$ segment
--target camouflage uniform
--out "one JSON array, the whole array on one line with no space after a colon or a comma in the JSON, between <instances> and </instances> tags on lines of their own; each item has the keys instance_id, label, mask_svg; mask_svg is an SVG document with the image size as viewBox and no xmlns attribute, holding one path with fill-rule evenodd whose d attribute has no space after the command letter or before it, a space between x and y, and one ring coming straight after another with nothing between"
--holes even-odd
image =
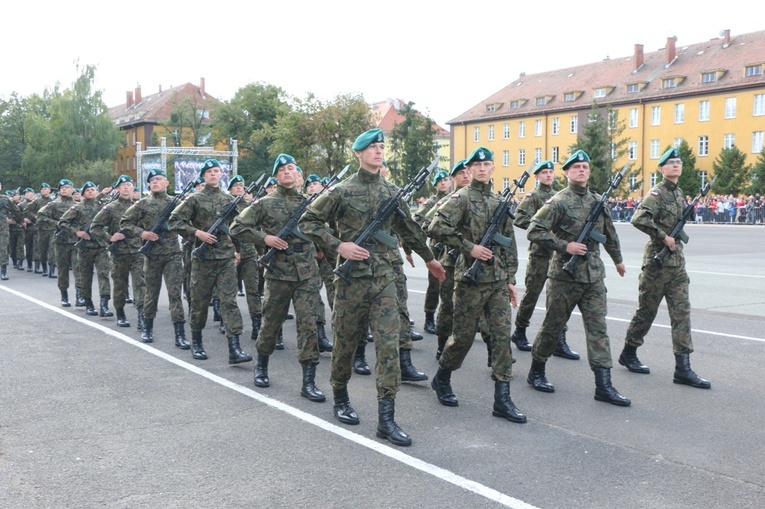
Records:
<instances>
[{"instance_id":1,"label":"camouflage uniform","mask_svg":"<svg viewBox=\"0 0 765 509\"><path fill-rule=\"evenodd\" d=\"M4 195L0 195L0 264L3 268L3 276L6 277L6 267L9 255L9 242L10 238L8 218L16 220L17 222L23 220L23 215L14 202L8 197Z\"/></svg>"},{"instance_id":2,"label":"camouflage uniform","mask_svg":"<svg viewBox=\"0 0 765 509\"><path fill-rule=\"evenodd\" d=\"M34 214L36 219L37 235L37 240L35 243L35 252L33 256L34 260L41 262L43 274L47 274L47 263L55 260L55 248L54 235L56 224L48 220L43 220L39 215L39 211L45 206L53 201L50 195L46 198L41 196L35 199L30 207Z\"/></svg>"},{"instance_id":3,"label":"camouflage uniform","mask_svg":"<svg viewBox=\"0 0 765 509\"><path fill-rule=\"evenodd\" d=\"M23 266L25 242L25 230L23 224L23 211L20 218L16 218L10 217L9 219L14 221L13 224L9 224L9 250L11 258L14 263L14 267ZM22 211L18 202L13 202L17 209Z\"/></svg>"},{"instance_id":4,"label":"camouflage uniform","mask_svg":"<svg viewBox=\"0 0 765 509\"><path fill-rule=\"evenodd\" d=\"M261 296L259 292L259 269L257 261L259 256L258 250L255 244L251 242L244 242L232 236L236 251L239 255L239 261L237 265L237 269L238 279L242 281L244 286L248 310L251 317L258 317L262 316L262 303ZM243 200L238 203L238 212L241 214L249 205Z\"/></svg>"},{"instance_id":5,"label":"camouflage uniform","mask_svg":"<svg viewBox=\"0 0 765 509\"><path fill-rule=\"evenodd\" d=\"M54 236L55 240L56 264L58 266L59 272L57 284L60 291L67 291L69 287L69 274L70 268L73 270L76 282L77 278L79 264L77 256L73 252L76 237L72 234L66 231L61 231L57 229L57 233ZM76 203L71 196L68 197L60 196L58 198L42 208L38 214L39 217L43 217L50 222L58 225L59 220L63 217L64 213L71 209Z\"/></svg>"},{"instance_id":6,"label":"camouflage uniform","mask_svg":"<svg viewBox=\"0 0 765 509\"><path fill-rule=\"evenodd\" d=\"M435 207L437 203L450 194L447 190L443 192L439 191L428 199L424 204L420 206L413 216L416 222L426 231L432 218L428 216L428 212ZM433 314L437 311L439 303L440 291L441 284L435 276L428 272L428 284L424 304L424 311L426 315ZM431 248L434 246L431 243Z\"/></svg>"},{"instance_id":7,"label":"camouflage uniform","mask_svg":"<svg viewBox=\"0 0 765 509\"><path fill-rule=\"evenodd\" d=\"M37 210L34 200L26 202L22 203L20 207L24 216L26 227L24 238L24 244L25 258L27 262L27 271L32 273L32 262L35 261L39 263L39 258L34 258L38 250L37 246L38 240L38 229L36 223L36 216Z\"/></svg>"}]
</instances>

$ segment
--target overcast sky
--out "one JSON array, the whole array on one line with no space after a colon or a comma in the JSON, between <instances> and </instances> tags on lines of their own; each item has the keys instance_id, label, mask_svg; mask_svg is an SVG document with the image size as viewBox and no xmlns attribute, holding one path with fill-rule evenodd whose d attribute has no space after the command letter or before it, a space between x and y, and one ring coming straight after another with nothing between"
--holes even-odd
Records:
<instances>
[{"instance_id":1,"label":"overcast sky","mask_svg":"<svg viewBox=\"0 0 765 509\"><path fill-rule=\"evenodd\" d=\"M66 0L35 2L8 2L3 8L3 25L0 31L0 97L6 99L13 91L25 96L51 88L57 83L68 88L77 76L75 63L96 65L96 88L102 90L108 107L125 102L125 95L140 83L143 96L204 77L208 94L229 101L238 89L250 83L263 82L279 86L289 94L302 97L311 92L324 100L345 93L361 94L368 103L398 98L411 102L442 125L515 80L521 72L533 73L632 55L636 43L643 44L645 53L664 48L668 36L677 36L678 47L718 37L722 29L730 29L733 36L765 29L761 9L749 0L702 2L642 0L631 2L471 0L464 2L429 2L385 0L379 2L337 1L162 2Z\"/></svg>"}]
</instances>

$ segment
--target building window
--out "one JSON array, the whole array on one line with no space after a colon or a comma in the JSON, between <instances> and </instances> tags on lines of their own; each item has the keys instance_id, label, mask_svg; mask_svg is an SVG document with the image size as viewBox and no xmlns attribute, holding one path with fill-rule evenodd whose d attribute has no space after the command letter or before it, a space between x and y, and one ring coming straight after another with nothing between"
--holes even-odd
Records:
<instances>
[{"instance_id":1,"label":"building window","mask_svg":"<svg viewBox=\"0 0 765 509\"><path fill-rule=\"evenodd\" d=\"M754 97L754 109L753 116L760 116L765 115L765 94L756 94Z\"/></svg>"},{"instance_id":2,"label":"building window","mask_svg":"<svg viewBox=\"0 0 765 509\"><path fill-rule=\"evenodd\" d=\"M759 131L753 132L752 143L752 152L757 154L762 153L765 142L765 131Z\"/></svg>"},{"instance_id":3,"label":"building window","mask_svg":"<svg viewBox=\"0 0 765 509\"><path fill-rule=\"evenodd\" d=\"M685 104L681 103L679 104L675 104L675 118L674 120L675 124L680 124L684 123L684 105Z\"/></svg>"},{"instance_id":4,"label":"building window","mask_svg":"<svg viewBox=\"0 0 765 509\"><path fill-rule=\"evenodd\" d=\"M559 147L552 147L551 156L551 160L554 162L558 162L559 160Z\"/></svg>"},{"instance_id":5,"label":"building window","mask_svg":"<svg viewBox=\"0 0 765 509\"><path fill-rule=\"evenodd\" d=\"M538 106L542 106L546 105L547 102L545 97L540 97L536 98L536 105Z\"/></svg>"},{"instance_id":6,"label":"building window","mask_svg":"<svg viewBox=\"0 0 765 509\"><path fill-rule=\"evenodd\" d=\"M628 180L629 182L629 191L632 191L636 189L637 181L637 176L635 175L630 175Z\"/></svg>"},{"instance_id":7,"label":"building window","mask_svg":"<svg viewBox=\"0 0 765 509\"><path fill-rule=\"evenodd\" d=\"M560 130L560 119L557 117L552 119L552 135L558 135Z\"/></svg>"},{"instance_id":8,"label":"building window","mask_svg":"<svg viewBox=\"0 0 765 509\"><path fill-rule=\"evenodd\" d=\"M126 132L126 145L130 145L130 133L128 132Z\"/></svg>"},{"instance_id":9,"label":"building window","mask_svg":"<svg viewBox=\"0 0 765 509\"><path fill-rule=\"evenodd\" d=\"M137 170L137 165L136 167L137 161L137 157L133 157L132 160L132 170L135 171Z\"/></svg>"},{"instance_id":10,"label":"building window","mask_svg":"<svg viewBox=\"0 0 765 509\"><path fill-rule=\"evenodd\" d=\"M494 104L490 104L492 105L487 105L486 110L488 112L494 112L496 108L496 105Z\"/></svg>"},{"instance_id":11,"label":"building window","mask_svg":"<svg viewBox=\"0 0 765 509\"><path fill-rule=\"evenodd\" d=\"M683 141L683 138L674 138L673 143L673 147L675 148L679 148Z\"/></svg>"},{"instance_id":12,"label":"building window","mask_svg":"<svg viewBox=\"0 0 765 509\"><path fill-rule=\"evenodd\" d=\"M564 102L573 102L576 98L574 93L568 93L564 94Z\"/></svg>"},{"instance_id":13,"label":"building window","mask_svg":"<svg viewBox=\"0 0 765 509\"><path fill-rule=\"evenodd\" d=\"M516 109L520 108L520 101L516 101L511 101L510 104L510 109Z\"/></svg>"},{"instance_id":14,"label":"building window","mask_svg":"<svg viewBox=\"0 0 765 509\"><path fill-rule=\"evenodd\" d=\"M728 149L733 148L735 145L735 134L725 134L724 137L723 148Z\"/></svg>"},{"instance_id":15,"label":"building window","mask_svg":"<svg viewBox=\"0 0 765 509\"><path fill-rule=\"evenodd\" d=\"M745 76L747 77L756 76L760 76L763 74L762 65L755 65L753 66L746 66L745 69Z\"/></svg>"},{"instance_id":16,"label":"building window","mask_svg":"<svg viewBox=\"0 0 765 509\"><path fill-rule=\"evenodd\" d=\"M615 160L616 158L616 145L615 143L611 143L610 146L610 156L612 160Z\"/></svg>"},{"instance_id":17,"label":"building window","mask_svg":"<svg viewBox=\"0 0 765 509\"><path fill-rule=\"evenodd\" d=\"M519 138L525 138L525 134L526 130L525 127L525 121L520 121L519 124Z\"/></svg>"},{"instance_id":18,"label":"building window","mask_svg":"<svg viewBox=\"0 0 765 509\"><path fill-rule=\"evenodd\" d=\"M628 145L628 159L631 160L637 160L638 150L638 146L636 141L630 141Z\"/></svg>"},{"instance_id":19,"label":"building window","mask_svg":"<svg viewBox=\"0 0 765 509\"><path fill-rule=\"evenodd\" d=\"M504 125L503 123L503 139L507 140L508 139L510 138L510 127L509 123L505 123Z\"/></svg>"},{"instance_id":20,"label":"building window","mask_svg":"<svg viewBox=\"0 0 765 509\"><path fill-rule=\"evenodd\" d=\"M709 121L710 111L710 103L707 99L703 101L700 101L699 106L699 121Z\"/></svg>"},{"instance_id":21,"label":"building window","mask_svg":"<svg viewBox=\"0 0 765 509\"><path fill-rule=\"evenodd\" d=\"M707 83L716 82L717 80L717 73L715 72L708 72L706 73L702 73L701 80L702 83Z\"/></svg>"},{"instance_id":22,"label":"building window","mask_svg":"<svg viewBox=\"0 0 765 509\"><path fill-rule=\"evenodd\" d=\"M480 127L474 127L474 142L479 142L480 140Z\"/></svg>"},{"instance_id":23,"label":"building window","mask_svg":"<svg viewBox=\"0 0 765 509\"><path fill-rule=\"evenodd\" d=\"M708 178L708 174L707 171L699 171L698 174L700 178L702 187L705 186Z\"/></svg>"},{"instance_id":24,"label":"building window","mask_svg":"<svg viewBox=\"0 0 765 509\"><path fill-rule=\"evenodd\" d=\"M542 136L543 126L542 120L536 120L535 123L535 136L540 137L538 136Z\"/></svg>"},{"instance_id":25,"label":"building window","mask_svg":"<svg viewBox=\"0 0 765 509\"><path fill-rule=\"evenodd\" d=\"M535 148L535 160L538 161L542 161L542 149L540 148Z\"/></svg>"},{"instance_id":26,"label":"building window","mask_svg":"<svg viewBox=\"0 0 765 509\"><path fill-rule=\"evenodd\" d=\"M704 135L698 137L698 156L708 156L709 144L708 136Z\"/></svg>"},{"instance_id":27,"label":"building window","mask_svg":"<svg viewBox=\"0 0 765 509\"><path fill-rule=\"evenodd\" d=\"M526 162L526 157L525 150L523 149L519 149L518 154L518 164L521 166L525 166Z\"/></svg>"},{"instance_id":28,"label":"building window","mask_svg":"<svg viewBox=\"0 0 765 509\"><path fill-rule=\"evenodd\" d=\"M626 90L628 94L632 93L636 93L640 91L640 87L639 84L628 84L627 86L627 90Z\"/></svg>"},{"instance_id":29,"label":"building window","mask_svg":"<svg viewBox=\"0 0 765 509\"><path fill-rule=\"evenodd\" d=\"M725 119L731 119L736 118L736 112L737 102L736 97L725 98Z\"/></svg>"},{"instance_id":30,"label":"building window","mask_svg":"<svg viewBox=\"0 0 765 509\"><path fill-rule=\"evenodd\" d=\"M575 135L578 131L578 116L575 115L570 117L570 133Z\"/></svg>"},{"instance_id":31,"label":"building window","mask_svg":"<svg viewBox=\"0 0 765 509\"><path fill-rule=\"evenodd\" d=\"M132 131L132 145L134 145L135 147L137 140L137 133L136 131Z\"/></svg>"},{"instance_id":32,"label":"building window","mask_svg":"<svg viewBox=\"0 0 765 509\"><path fill-rule=\"evenodd\" d=\"M503 190L509 188L510 184L510 180L509 177L504 177L503 180Z\"/></svg>"},{"instance_id":33,"label":"building window","mask_svg":"<svg viewBox=\"0 0 765 509\"><path fill-rule=\"evenodd\" d=\"M489 125L488 128L488 141L494 141L494 125Z\"/></svg>"},{"instance_id":34,"label":"building window","mask_svg":"<svg viewBox=\"0 0 765 509\"><path fill-rule=\"evenodd\" d=\"M671 78L667 79L663 79L661 88L664 89L675 88L676 86L676 82L674 78Z\"/></svg>"},{"instance_id":35,"label":"building window","mask_svg":"<svg viewBox=\"0 0 765 509\"><path fill-rule=\"evenodd\" d=\"M650 185L652 189L657 183L658 178L657 177L657 172L651 172Z\"/></svg>"},{"instance_id":36,"label":"building window","mask_svg":"<svg viewBox=\"0 0 765 509\"><path fill-rule=\"evenodd\" d=\"M502 157L502 165L507 168L510 164L510 151L508 150L503 150Z\"/></svg>"},{"instance_id":37,"label":"building window","mask_svg":"<svg viewBox=\"0 0 765 509\"><path fill-rule=\"evenodd\" d=\"M654 106L652 107L651 116L651 124L652 126L656 126L660 125L661 115L661 107L659 106Z\"/></svg>"},{"instance_id":38,"label":"building window","mask_svg":"<svg viewBox=\"0 0 765 509\"><path fill-rule=\"evenodd\" d=\"M632 128L637 128L638 126L638 115L639 111L637 108L633 108L629 110L629 127Z\"/></svg>"},{"instance_id":39,"label":"building window","mask_svg":"<svg viewBox=\"0 0 765 509\"><path fill-rule=\"evenodd\" d=\"M601 89L596 89L594 92L594 98L602 98L606 96L607 94L607 90L604 88L599 88Z\"/></svg>"},{"instance_id":40,"label":"building window","mask_svg":"<svg viewBox=\"0 0 765 509\"><path fill-rule=\"evenodd\" d=\"M651 140L650 143L650 158L653 159L658 159L660 156L660 149L659 140Z\"/></svg>"}]
</instances>

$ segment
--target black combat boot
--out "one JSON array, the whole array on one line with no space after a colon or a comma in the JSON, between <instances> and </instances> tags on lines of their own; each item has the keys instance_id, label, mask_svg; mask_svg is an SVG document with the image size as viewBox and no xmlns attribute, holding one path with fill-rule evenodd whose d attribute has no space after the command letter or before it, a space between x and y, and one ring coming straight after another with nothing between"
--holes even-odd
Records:
<instances>
[{"instance_id":1,"label":"black combat boot","mask_svg":"<svg viewBox=\"0 0 765 509\"><path fill-rule=\"evenodd\" d=\"M130 304L134 303L134 301L130 294L129 289L126 294L125 302L126 304Z\"/></svg>"},{"instance_id":2,"label":"black combat boot","mask_svg":"<svg viewBox=\"0 0 765 509\"><path fill-rule=\"evenodd\" d=\"M440 366L431 384L431 386L434 390L440 403L445 406L458 406L458 401L451 388L450 381L452 371L441 367Z\"/></svg>"},{"instance_id":3,"label":"black combat boot","mask_svg":"<svg viewBox=\"0 0 765 509\"><path fill-rule=\"evenodd\" d=\"M207 360L208 357L203 347L202 335L202 331L195 331L191 330L192 337L191 350L193 358L199 360ZM146 319L147 323L148 325L148 319Z\"/></svg>"},{"instance_id":4,"label":"black combat boot","mask_svg":"<svg viewBox=\"0 0 765 509\"><path fill-rule=\"evenodd\" d=\"M353 364L353 371L360 375L371 375L371 371L370 367L367 362L365 356L365 352L366 344L360 343L357 347L354 355Z\"/></svg>"},{"instance_id":5,"label":"black combat boot","mask_svg":"<svg viewBox=\"0 0 765 509\"><path fill-rule=\"evenodd\" d=\"M444 336L438 336L437 339L437 349L436 354L435 356L436 360L440 360L442 354L446 343L448 339L448 337Z\"/></svg>"},{"instance_id":6,"label":"black combat boot","mask_svg":"<svg viewBox=\"0 0 765 509\"><path fill-rule=\"evenodd\" d=\"M344 424L353 425L358 425L360 422L358 416L350 403L349 396L347 388L339 389L333 389L334 404L333 408L334 414L338 421Z\"/></svg>"},{"instance_id":7,"label":"black combat boot","mask_svg":"<svg viewBox=\"0 0 765 509\"><path fill-rule=\"evenodd\" d=\"M218 325L218 330L221 334L226 335L226 331L225 324L223 320L221 320Z\"/></svg>"},{"instance_id":8,"label":"black combat boot","mask_svg":"<svg viewBox=\"0 0 765 509\"><path fill-rule=\"evenodd\" d=\"M651 373L649 367L641 363L636 354L637 347L625 343L623 350L620 355L618 360L619 364L623 365L630 371L636 373L647 374Z\"/></svg>"},{"instance_id":9,"label":"black combat boot","mask_svg":"<svg viewBox=\"0 0 765 509\"><path fill-rule=\"evenodd\" d=\"M143 306L139 306L137 309L137 330L141 331L144 329L145 323L144 310Z\"/></svg>"},{"instance_id":10,"label":"black combat boot","mask_svg":"<svg viewBox=\"0 0 765 509\"><path fill-rule=\"evenodd\" d=\"M48 275L48 263L46 262L41 262L42 269L41 276L43 277L47 277Z\"/></svg>"},{"instance_id":11,"label":"black combat boot","mask_svg":"<svg viewBox=\"0 0 765 509\"><path fill-rule=\"evenodd\" d=\"M411 437L402 430L394 420L395 406L395 399L391 398L378 399L378 424L376 436L379 438L383 438L395 445L402 446L410 446L412 443Z\"/></svg>"},{"instance_id":12,"label":"black combat boot","mask_svg":"<svg viewBox=\"0 0 765 509\"><path fill-rule=\"evenodd\" d=\"M91 298L86 298L84 299L83 299L86 310L86 315L93 316L97 316L100 314L99 313L95 308L94 304Z\"/></svg>"},{"instance_id":13,"label":"black combat boot","mask_svg":"<svg viewBox=\"0 0 765 509\"><path fill-rule=\"evenodd\" d=\"M124 308L115 308L116 312L117 319L117 323L118 327L130 327L130 323L127 320L125 313Z\"/></svg>"},{"instance_id":14,"label":"black combat boot","mask_svg":"<svg viewBox=\"0 0 765 509\"><path fill-rule=\"evenodd\" d=\"M27 272L33 272L32 262L33 261L29 260L27 262Z\"/></svg>"},{"instance_id":15,"label":"black combat boot","mask_svg":"<svg viewBox=\"0 0 765 509\"><path fill-rule=\"evenodd\" d=\"M326 399L325 394L316 387L315 382L316 365L302 365L303 377L302 381L301 396L306 398L314 402L324 402Z\"/></svg>"},{"instance_id":16,"label":"black combat boot","mask_svg":"<svg viewBox=\"0 0 765 509\"><path fill-rule=\"evenodd\" d=\"M572 360L580 360L580 355L576 352L571 350L566 341L566 333L564 329L559 336L557 345L555 350L552 355Z\"/></svg>"},{"instance_id":17,"label":"black combat boot","mask_svg":"<svg viewBox=\"0 0 765 509\"><path fill-rule=\"evenodd\" d=\"M696 388L709 389L711 388L711 382L698 376L690 367L689 353L675 353L676 364L673 381L673 382L679 384L689 385Z\"/></svg>"},{"instance_id":18,"label":"black combat boot","mask_svg":"<svg viewBox=\"0 0 765 509\"><path fill-rule=\"evenodd\" d=\"M253 340L257 340L261 326L262 320L262 315L251 315L252 326L251 339Z\"/></svg>"},{"instance_id":19,"label":"black combat boot","mask_svg":"<svg viewBox=\"0 0 765 509\"><path fill-rule=\"evenodd\" d=\"M551 393L555 391L555 386L546 380L545 369L546 363L535 360L532 359L531 366L527 379L527 382L536 390L543 392Z\"/></svg>"},{"instance_id":20,"label":"black combat boot","mask_svg":"<svg viewBox=\"0 0 765 509\"><path fill-rule=\"evenodd\" d=\"M295 317L293 313L289 312L288 311L286 318L286 320L293 320Z\"/></svg>"},{"instance_id":21,"label":"black combat boot","mask_svg":"<svg viewBox=\"0 0 765 509\"><path fill-rule=\"evenodd\" d=\"M141 336L141 341L145 343L152 343L154 339L153 336L153 326L154 318L144 318L144 325Z\"/></svg>"},{"instance_id":22,"label":"black combat boot","mask_svg":"<svg viewBox=\"0 0 765 509\"><path fill-rule=\"evenodd\" d=\"M424 339L424 336L415 330L413 326L410 326L410 339L413 341L418 341Z\"/></svg>"},{"instance_id":23,"label":"black combat boot","mask_svg":"<svg viewBox=\"0 0 765 509\"><path fill-rule=\"evenodd\" d=\"M604 401L619 406L630 406L632 401L628 398L623 396L612 386L610 372L610 368L598 367L593 369L595 374L596 388L594 399L598 401Z\"/></svg>"},{"instance_id":24,"label":"black combat boot","mask_svg":"<svg viewBox=\"0 0 765 509\"><path fill-rule=\"evenodd\" d=\"M283 333L283 327L280 327L278 335L275 344L275 349L278 350L283 350L285 349Z\"/></svg>"},{"instance_id":25,"label":"black combat boot","mask_svg":"<svg viewBox=\"0 0 765 509\"><path fill-rule=\"evenodd\" d=\"M76 307L85 307L86 305L85 299L83 299L82 294L82 290L78 287L76 287L75 306Z\"/></svg>"},{"instance_id":26,"label":"black combat boot","mask_svg":"<svg viewBox=\"0 0 765 509\"><path fill-rule=\"evenodd\" d=\"M523 423L527 422L527 417L519 411L512 401L510 395L510 385L509 381L495 381L495 389L493 410L492 415L497 417L501 417L516 423Z\"/></svg>"},{"instance_id":27,"label":"black combat boot","mask_svg":"<svg viewBox=\"0 0 765 509\"><path fill-rule=\"evenodd\" d=\"M4 265L0 265L0 279L3 280L7 280L9 279L7 275L7 264L2 264Z\"/></svg>"},{"instance_id":28,"label":"black combat boot","mask_svg":"<svg viewBox=\"0 0 765 509\"><path fill-rule=\"evenodd\" d=\"M432 334L436 334L435 313L431 312L425 312L425 318L424 329L426 333Z\"/></svg>"},{"instance_id":29,"label":"black combat boot","mask_svg":"<svg viewBox=\"0 0 765 509\"><path fill-rule=\"evenodd\" d=\"M239 335L233 334L228 337L229 355L229 364L236 364L253 361L252 355L247 354L241 349Z\"/></svg>"},{"instance_id":30,"label":"black combat boot","mask_svg":"<svg viewBox=\"0 0 765 509\"><path fill-rule=\"evenodd\" d=\"M317 331L319 352L333 352L333 345L328 339L326 335L325 329L325 325L317 322Z\"/></svg>"},{"instance_id":31,"label":"black combat boot","mask_svg":"<svg viewBox=\"0 0 765 509\"><path fill-rule=\"evenodd\" d=\"M190 349L190 345L187 340L185 336L185 329L184 322L178 322L174 324L175 344L179 349L186 350Z\"/></svg>"},{"instance_id":32,"label":"black combat boot","mask_svg":"<svg viewBox=\"0 0 765 509\"><path fill-rule=\"evenodd\" d=\"M220 299L216 298L212 300L213 314L213 320L216 322L221 322L222 320L220 303Z\"/></svg>"},{"instance_id":33,"label":"black combat boot","mask_svg":"<svg viewBox=\"0 0 765 509\"><path fill-rule=\"evenodd\" d=\"M265 388L270 387L270 383L268 373L269 356L258 353L256 363L254 370L254 385L258 387Z\"/></svg>"},{"instance_id":34,"label":"black combat boot","mask_svg":"<svg viewBox=\"0 0 765 509\"><path fill-rule=\"evenodd\" d=\"M400 350L399 352L401 376L402 381L424 381L428 379L428 375L417 370L413 365L411 359L411 350Z\"/></svg>"},{"instance_id":35,"label":"black combat boot","mask_svg":"<svg viewBox=\"0 0 765 509\"><path fill-rule=\"evenodd\" d=\"M71 307L71 305L68 298L68 291L66 290L61 290L61 306L64 307Z\"/></svg>"},{"instance_id":36,"label":"black combat boot","mask_svg":"<svg viewBox=\"0 0 765 509\"><path fill-rule=\"evenodd\" d=\"M110 317L115 315L109 310L108 305L110 298L101 296L100 302L99 317Z\"/></svg>"},{"instance_id":37,"label":"black combat boot","mask_svg":"<svg viewBox=\"0 0 765 509\"><path fill-rule=\"evenodd\" d=\"M532 345L530 345L526 336L526 327L516 327L516 328L511 337L511 341L515 344L518 350L523 351L532 351Z\"/></svg>"},{"instance_id":38,"label":"black combat boot","mask_svg":"<svg viewBox=\"0 0 765 509\"><path fill-rule=\"evenodd\" d=\"M374 338L371 332L372 331L368 331L366 336L367 342L371 343L372 342L374 341Z\"/></svg>"},{"instance_id":39,"label":"black combat boot","mask_svg":"<svg viewBox=\"0 0 765 509\"><path fill-rule=\"evenodd\" d=\"M56 265L51 263L50 265L49 263L49 272L48 277L51 278L57 278L56 271Z\"/></svg>"},{"instance_id":40,"label":"black combat boot","mask_svg":"<svg viewBox=\"0 0 765 509\"><path fill-rule=\"evenodd\" d=\"M37 274L42 274L41 264L40 261L35 261L35 266L34 273Z\"/></svg>"}]
</instances>

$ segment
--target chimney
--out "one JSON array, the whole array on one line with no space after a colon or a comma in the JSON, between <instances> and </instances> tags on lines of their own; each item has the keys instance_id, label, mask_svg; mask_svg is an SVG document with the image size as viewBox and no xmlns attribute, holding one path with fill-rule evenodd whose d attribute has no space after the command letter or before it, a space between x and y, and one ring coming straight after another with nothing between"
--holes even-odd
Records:
<instances>
[{"instance_id":1,"label":"chimney","mask_svg":"<svg viewBox=\"0 0 765 509\"><path fill-rule=\"evenodd\" d=\"M727 29L723 30L723 46L724 48L729 46L731 41L730 36L730 29Z\"/></svg>"},{"instance_id":2,"label":"chimney","mask_svg":"<svg viewBox=\"0 0 765 509\"><path fill-rule=\"evenodd\" d=\"M162 87L161 83L158 87L158 91L161 95L162 91Z\"/></svg>"},{"instance_id":3,"label":"chimney","mask_svg":"<svg viewBox=\"0 0 765 509\"><path fill-rule=\"evenodd\" d=\"M200 79L200 92L202 96L204 96L206 95L205 88L205 79L206 78L202 77Z\"/></svg>"},{"instance_id":4,"label":"chimney","mask_svg":"<svg viewBox=\"0 0 765 509\"><path fill-rule=\"evenodd\" d=\"M640 69L644 64L644 44L634 44L634 70L636 71Z\"/></svg>"},{"instance_id":5,"label":"chimney","mask_svg":"<svg viewBox=\"0 0 765 509\"><path fill-rule=\"evenodd\" d=\"M136 105L141 103L142 102L141 89L140 84L138 84L135 89L135 103Z\"/></svg>"},{"instance_id":6,"label":"chimney","mask_svg":"<svg viewBox=\"0 0 765 509\"><path fill-rule=\"evenodd\" d=\"M131 108L129 107L133 106L133 93L129 91L127 91L126 94L126 108Z\"/></svg>"},{"instance_id":7,"label":"chimney","mask_svg":"<svg viewBox=\"0 0 765 509\"><path fill-rule=\"evenodd\" d=\"M667 57L666 64L668 65L672 63L676 57L676 42L677 36L667 37L667 43L666 47L667 51Z\"/></svg>"}]
</instances>

